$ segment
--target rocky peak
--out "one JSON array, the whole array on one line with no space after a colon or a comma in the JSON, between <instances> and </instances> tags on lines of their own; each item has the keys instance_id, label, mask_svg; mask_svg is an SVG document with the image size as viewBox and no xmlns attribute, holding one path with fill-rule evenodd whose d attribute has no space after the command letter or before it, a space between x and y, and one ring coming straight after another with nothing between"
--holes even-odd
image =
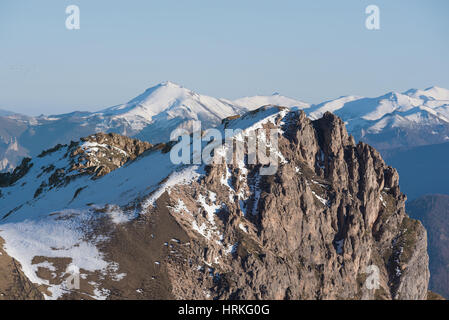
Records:
<instances>
[{"instance_id":1,"label":"rocky peak","mask_svg":"<svg viewBox=\"0 0 449 320\"><path fill-rule=\"evenodd\" d=\"M279 128L283 133L279 140L279 149L284 159L274 176L259 176L259 166L226 164L209 166L204 178L191 184L173 188L168 195L167 205L172 215L190 236L192 251L199 254L184 253L197 265L214 275L210 281L207 273L188 271L169 257L166 262L172 271L172 283L175 296L179 298L198 298L198 292L206 292L214 298L229 299L426 299L429 278L428 259L426 248L426 231L419 222L409 218L404 211L405 196L399 191L397 171L387 165L375 149L363 143L355 144L353 138L349 136L341 119L329 113L315 121L310 121L302 111L290 111L262 124L262 128ZM365 284L371 269L379 272L378 287L373 289Z\"/></svg>"},{"instance_id":2,"label":"rocky peak","mask_svg":"<svg viewBox=\"0 0 449 320\"><path fill-rule=\"evenodd\" d=\"M80 143L71 145L70 149L70 157L73 163L70 171L76 170L81 173L87 173L95 175L98 178L122 166L127 162L134 159L141 154L152 147L152 144L113 133L107 134L103 133L98 133L89 137L81 138Z\"/></svg>"}]
</instances>

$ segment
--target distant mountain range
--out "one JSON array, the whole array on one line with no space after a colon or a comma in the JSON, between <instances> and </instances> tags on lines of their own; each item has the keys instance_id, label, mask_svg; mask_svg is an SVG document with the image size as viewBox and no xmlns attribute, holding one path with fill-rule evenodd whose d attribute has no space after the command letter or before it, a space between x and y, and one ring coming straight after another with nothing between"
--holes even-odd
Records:
<instances>
[{"instance_id":1,"label":"distant mountain range","mask_svg":"<svg viewBox=\"0 0 449 320\"><path fill-rule=\"evenodd\" d=\"M449 90L435 87L424 90L411 89L403 93L391 92L377 98L368 98L348 96L313 106L308 111L311 118L319 118L325 111L330 111L341 117L347 125L348 129L355 138L371 144L381 151L386 150L407 149L415 146L442 143L449 140Z\"/></svg>"},{"instance_id":2,"label":"distant mountain range","mask_svg":"<svg viewBox=\"0 0 449 320\"><path fill-rule=\"evenodd\" d=\"M245 113L264 105L278 105L293 108L303 109L311 119L318 119L327 111L333 112L344 120L349 132L358 140L368 143L376 147L388 161L394 157L400 173L403 165L397 161L399 153L421 146L442 144L449 141L449 89L433 87L424 90L412 89L402 93L392 92L373 98L354 96L347 96L317 104L312 104L286 97L276 93L270 96L259 96L247 97L235 100L219 99L198 94L172 82L164 82L146 90L140 95L126 103L95 112L74 112L66 114L34 117L20 115L5 111L0 111L0 170L11 170L26 156L34 156L42 150L59 143L66 143L97 132L113 132L153 143L164 142L170 140L170 133L177 128L192 129L193 121L201 121L203 129L218 125L224 117Z\"/></svg>"}]
</instances>

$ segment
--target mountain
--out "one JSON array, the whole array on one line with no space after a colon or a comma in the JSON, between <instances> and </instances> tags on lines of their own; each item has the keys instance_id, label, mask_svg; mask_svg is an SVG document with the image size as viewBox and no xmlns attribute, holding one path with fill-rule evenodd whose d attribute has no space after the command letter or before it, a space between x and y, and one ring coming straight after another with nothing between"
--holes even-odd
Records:
<instances>
[{"instance_id":1,"label":"mountain","mask_svg":"<svg viewBox=\"0 0 449 320\"><path fill-rule=\"evenodd\" d=\"M172 82L165 82L148 89L143 93L125 104L112 107L95 113L82 115L86 123L95 123L97 131L111 131L145 140L153 143L162 142L168 140L172 131L178 128L182 128L191 131L193 122L200 121L205 128L218 125L225 117L243 112L245 109L240 108L224 100L198 94Z\"/></svg>"},{"instance_id":2,"label":"mountain","mask_svg":"<svg viewBox=\"0 0 449 320\"><path fill-rule=\"evenodd\" d=\"M278 93L274 93L273 95L269 96L257 96L247 97L239 99L233 101L234 104L242 107L249 110L253 110L263 106L270 105L282 106L291 108L296 107L300 109L305 109L310 107L310 105L304 102L283 96Z\"/></svg>"},{"instance_id":3,"label":"mountain","mask_svg":"<svg viewBox=\"0 0 449 320\"><path fill-rule=\"evenodd\" d=\"M5 245L3 258L18 262L29 283L48 299L384 299L426 299L429 276L426 231L421 224L405 215L405 197L399 189L397 171L386 165L377 151L365 143L357 143L349 136L341 119L329 113L312 122L302 111L267 106L244 114L225 119L217 128L222 134L227 129L241 129L233 132L235 141L243 141L246 136L257 136L260 150L269 150L275 172L263 176L263 165L247 163L253 154L248 150L243 158L221 158L231 150L229 144L215 145L212 164L174 164L171 159L180 149L173 143L151 145L141 141L114 134L95 134L65 145L58 145L22 162L13 172L0 175L0 236ZM266 135L269 128L280 134L277 147ZM14 292L14 283L0 283L0 292ZM79 287L72 288L66 279L79 278ZM202 148L212 145L203 135ZM191 141L187 146L192 159Z\"/></svg>"},{"instance_id":4,"label":"mountain","mask_svg":"<svg viewBox=\"0 0 449 320\"><path fill-rule=\"evenodd\" d=\"M248 97L232 101L204 96L171 82L165 82L148 89L140 95L126 103L96 112L73 112L68 114L33 117L14 115L0 117L0 170L12 171L20 162L23 157L34 156L56 144L63 144L99 132L113 132L155 144L169 140L171 132L179 128L191 131L195 122L200 121L203 129L219 125L222 119L229 116L238 115L265 105L278 105L296 109L303 109L312 120L320 118L325 112L332 112L343 119L349 131L357 141L362 141L376 147L387 161L397 167L404 181L404 190L413 198L428 193L427 189L413 182L414 173L406 169L411 166L417 166L419 162L412 162L401 154L421 146L439 145L449 142L449 90L437 87L433 87L423 90L411 89L402 93L392 92L373 98L354 96L346 96L314 105L280 95ZM437 187L430 193L441 192Z\"/></svg>"},{"instance_id":5,"label":"mountain","mask_svg":"<svg viewBox=\"0 0 449 320\"><path fill-rule=\"evenodd\" d=\"M353 96L342 97L334 100L311 106L307 111L312 120L318 118L325 112L330 111L341 117L347 125L348 129L356 139L372 144L382 152L386 153L399 149L403 150L418 146L442 143L449 140L449 96L449 90L436 87L432 87L424 90L411 89L403 93L391 92L376 98L368 98Z\"/></svg>"},{"instance_id":6,"label":"mountain","mask_svg":"<svg viewBox=\"0 0 449 320\"><path fill-rule=\"evenodd\" d=\"M446 298L449 298L449 272L448 268L449 262L449 195L434 194L424 196L407 203L407 211L412 217L421 221L428 231L429 238L428 242L429 250L429 259L431 275L430 282L430 288L434 291L441 294Z\"/></svg>"},{"instance_id":7,"label":"mountain","mask_svg":"<svg viewBox=\"0 0 449 320\"><path fill-rule=\"evenodd\" d=\"M23 118L12 116L5 118L0 117L0 123L8 122L7 126L11 127L16 126L14 132L4 133L0 130L0 142L4 140L0 147L0 170L7 168L12 169L17 165L23 156L35 156L42 150L57 144L63 144L97 132L117 133L154 143L168 141L172 131L179 128L191 131L195 122L201 121L203 129L218 125L223 118L248 111L247 109L233 104L223 99L218 99L198 94L171 82L163 82L147 90L135 98L124 104L105 109L98 112L74 112L66 114ZM7 149L20 149L15 153L8 153Z\"/></svg>"},{"instance_id":8,"label":"mountain","mask_svg":"<svg viewBox=\"0 0 449 320\"><path fill-rule=\"evenodd\" d=\"M405 92L406 95L416 98L424 100L428 100L433 101L431 100L442 101L449 101L449 90L435 86L423 90L415 89L411 89Z\"/></svg>"},{"instance_id":9,"label":"mountain","mask_svg":"<svg viewBox=\"0 0 449 320\"><path fill-rule=\"evenodd\" d=\"M349 131L357 140L366 142L376 147L388 163L397 169L401 177L401 187L410 200L431 193L442 193L449 194L447 183L449 176L448 168L444 161L449 155L449 98L449 90L437 87L433 87L423 90L412 89L402 93L391 92L376 98L367 98L355 96L343 97L312 106L305 110L312 120L321 117L324 112L330 111L341 117L345 122Z\"/></svg>"}]
</instances>

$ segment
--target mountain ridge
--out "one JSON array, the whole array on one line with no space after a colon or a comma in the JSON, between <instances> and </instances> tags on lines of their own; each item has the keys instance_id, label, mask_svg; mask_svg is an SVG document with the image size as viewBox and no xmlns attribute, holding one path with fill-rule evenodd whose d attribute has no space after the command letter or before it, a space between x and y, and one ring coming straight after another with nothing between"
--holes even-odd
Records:
<instances>
[{"instance_id":1,"label":"mountain ridge","mask_svg":"<svg viewBox=\"0 0 449 320\"><path fill-rule=\"evenodd\" d=\"M431 87L423 90L411 89L403 93L391 92L375 98L368 98L356 96L347 96L312 105L278 94L248 97L235 100L219 99L198 94L169 80L149 88L129 102L94 112L77 111L61 115L30 117L16 115L0 116L0 122L4 128L16 127L8 133L0 132L0 170L12 170L24 156L34 156L42 150L59 143L66 143L97 132L113 132L153 143L165 141L175 129L184 129L190 131L199 120L203 129L219 125L221 119L231 116L241 114L264 105L281 105L292 108L304 109L311 119L317 119L328 111L334 112L344 120L350 132L356 139L371 144L387 155L390 150L411 148L420 145L428 145L446 142L449 138L449 101L438 100L449 97L449 90L437 87Z\"/></svg>"},{"instance_id":2,"label":"mountain ridge","mask_svg":"<svg viewBox=\"0 0 449 320\"><path fill-rule=\"evenodd\" d=\"M120 143L111 145L110 135L87 137L77 143L53 148L41 153L41 157L26 161L16 173L16 179L8 180L1 189L0 204L1 209L0 236L5 242L4 252L21 263L24 275L41 290L45 298L136 299L426 299L428 278L426 232L420 223L407 218L404 208L405 196L400 192L397 172L386 164L375 149L361 142L357 144L347 132L341 119L330 113L315 121L309 120L304 112L279 107L267 106L223 122L218 129L239 128L249 135L252 131L260 136L272 128L279 132L278 169L273 176L260 176L260 166L241 162L220 162L209 165L175 165L169 161L171 145L145 146L136 158L119 162L118 168L96 177L97 170L87 172L71 163L74 153L102 156L104 147L113 152ZM365 286L366 268L374 263L380 270L380 288L374 291ZM68 290L65 281L72 271L77 269L81 276L81 290ZM125 146L143 143L116 136L117 141L126 141ZM103 158L121 159L123 153L119 151ZM42 192L35 194L42 182L46 184ZM74 163L88 163L80 159ZM263 140L266 149L270 144Z\"/></svg>"}]
</instances>

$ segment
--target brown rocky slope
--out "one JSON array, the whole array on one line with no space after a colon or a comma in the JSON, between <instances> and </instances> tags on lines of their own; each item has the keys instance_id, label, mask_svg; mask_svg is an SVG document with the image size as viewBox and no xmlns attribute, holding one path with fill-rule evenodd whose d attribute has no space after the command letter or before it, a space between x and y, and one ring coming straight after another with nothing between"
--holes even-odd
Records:
<instances>
[{"instance_id":1,"label":"brown rocky slope","mask_svg":"<svg viewBox=\"0 0 449 320\"><path fill-rule=\"evenodd\" d=\"M26 277L21 270L21 265L14 259L7 255L7 254L2 248L4 241L0 237L0 300L41 300L44 298L39 289L30 281Z\"/></svg>"}]
</instances>

